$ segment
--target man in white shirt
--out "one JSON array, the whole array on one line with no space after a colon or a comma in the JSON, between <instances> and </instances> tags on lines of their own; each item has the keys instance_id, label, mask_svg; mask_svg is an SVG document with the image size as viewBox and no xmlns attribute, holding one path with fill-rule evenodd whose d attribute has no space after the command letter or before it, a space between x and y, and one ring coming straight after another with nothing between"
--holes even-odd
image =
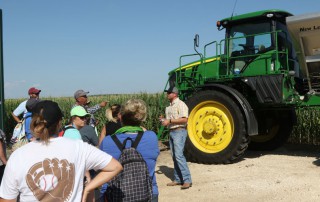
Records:
<instances>
[{"instance_id":1,"label":"man in white shirt","mask_svg":"<svg viewBox=\"0 0 320 202\"><path fill-rule=\"evenodd\" d=\"M19 105L12 113L12 115L14 119L17 123L21 122L21 119L18 117L22 114L24 115L21 117L25 117L26 112L27 114L26 104L28 100L26 100L19 104ZM28 91L29 97L31 98L35 98L39 99L39 95L41 91L41 90L38 89L34 87L31 87Z\"/></svg>"},{"instance_id":2,"label":"man in white shirt","mask_svg":"<svg viewBox=\"0 0 320 202\"><path fill-rule=\"evenodd\" d=\"M169 140L170 148L172 156L174 163L174 180L166 185L168 186L175 186L182 185L180 189L189 189L192 185L192 181L190 171L186 161L184 154L184 149L185 143L187 136L187 132L186 128L188 120L188 107L183 101L179 99L178 95L179 91L176 87L170 87L167 91L167 97L171 104L165 109L166 118L161 120L162 121L162 125L168 127L170 131L169 136L170 136Z\"/></svg>"}]
</instances>

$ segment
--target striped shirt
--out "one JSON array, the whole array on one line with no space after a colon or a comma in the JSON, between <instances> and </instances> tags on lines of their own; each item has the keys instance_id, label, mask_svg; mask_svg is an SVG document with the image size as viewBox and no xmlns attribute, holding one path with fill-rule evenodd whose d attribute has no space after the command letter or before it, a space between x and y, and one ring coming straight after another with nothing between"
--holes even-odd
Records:
<instances>
[{"instance_id":1,"label":"striped shirt","mask_svg":"<svg viewBox=\"0 0 320 202\"><path fill-rule=\"evenodd\" d=\"M178 98L177 98L173 100L168 107L167 106L165 111L166 117L166 119L175 119L184 118L182 117L188 118L188 108L186 104ZM169 129L172 129L182 127L186 127L187 124L186 123L184 124L171 124L169 125Z\"/></svg>"},{"instance_id":2,"label":"striped shirt","mask_svg":"<svg viewBox=\"0 0 320 202\"><path fill-rule=\"evenodd\" d=\"M80 105L76 104L72 106L72 108L76 106L81 106L85 108L86 110L90 115L90 120L89 125L92 125L90 126L95 127L96 121L95 116L94 118L94 113L95 113L101 108L100 105L101 104L97 104L91 107L88 107L88 105L82 106L84 105Z\"/></svg>"}]
</instances>

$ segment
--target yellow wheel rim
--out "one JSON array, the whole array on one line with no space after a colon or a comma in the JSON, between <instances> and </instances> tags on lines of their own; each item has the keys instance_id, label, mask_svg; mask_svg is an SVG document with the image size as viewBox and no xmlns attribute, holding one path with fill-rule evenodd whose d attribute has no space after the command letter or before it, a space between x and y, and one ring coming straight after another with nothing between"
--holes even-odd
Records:
<instances>
[{"instance_id":1,"label":"yellow wheel rim","mask_svg":"<svg viewBox=\"0 0 320 202\"><path fill-rule=\"evenodd\" d=\"M198 104L191 112L189 116L188 123L188 131L189 137L194 146L200 150L206 153L216 153L221 151L225 149L230 143L233 137L234 129L234 122L231 114L229 110L225 106L220 103L213 101L206 101Z\"/></svg>"}]
</instances>

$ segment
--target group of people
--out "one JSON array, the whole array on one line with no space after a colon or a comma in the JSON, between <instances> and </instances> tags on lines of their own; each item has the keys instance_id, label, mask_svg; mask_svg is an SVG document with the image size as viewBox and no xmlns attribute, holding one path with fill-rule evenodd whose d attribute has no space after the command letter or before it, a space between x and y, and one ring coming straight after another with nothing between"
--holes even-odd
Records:
<instances>
[{"instance_id":1,"label":"group of people","mask_svg":"<svg viewBox=\"0 0 320 202\"><path fill-rule=\"evenodd\" d=\"M24 118L28 112L33 114L30 120L30 142L13 152L8 160L2 158L0 152L0 160L3 164L4 173L0 189L0 196L3 201L11 201L19 197L21 201L90 201L95 200L93 191L100 187L100 201L106 201L106 195L108 188L108 182L116 176L123 170L123 166L118 162L122 151L114 139L118 139L125 148L131 148L138 138L140 143L136 147L136 151L140 153L147 166L152 184L152 202L157 202L159 193L155 173L156 162L159 155L158 141L156 133L141 126L147 117L147 105L142 99L131 99L123 104L114 104L105 111L108 122L104 125L98 138L95 128L96 121L93 115L96 111L106 106L108 102L103 102L92 107L88 106L88 92L81 90L75 92L74 97L76 102L69 113L71 117L68 125L62 126L63 114L58 104L52 101L39 99L40 90L35 88L29 88L30 99L22 103L12 114L17 123L21 121L19 115L23 113ZM170 105L166 108L165 117L160 117L162 125L168 127L170 131L169 143L174 165L174 178L166 186L181 186L181 189L189 189L192 185L191 175L183 151L187 135L188 107L178 96L178 88L171 87L166 91ZM22 110L24 105L27 110Z\"/></svg>"}]
</instances>

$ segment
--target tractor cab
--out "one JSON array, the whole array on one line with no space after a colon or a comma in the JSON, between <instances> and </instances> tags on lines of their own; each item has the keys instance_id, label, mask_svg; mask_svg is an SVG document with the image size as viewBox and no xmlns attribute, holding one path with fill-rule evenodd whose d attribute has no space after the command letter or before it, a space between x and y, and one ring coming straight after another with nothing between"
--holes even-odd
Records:
<instances>
[{"instance_id":1,"label":"tractor cab","mask_svg":"<svg viewBox=\"0 0 320 202\"><path fill-rule=\"evenodd\" d=\"M218 21L217 25L219 29L226 28L225 49L225 55L227 60L224 67L227 68L227 74L234 75L240 74L244 76L250 76L271 74L278 73L282 70L294 70L296 61L295 53L292 47L291 39L287 29L285 20L287 16L291 16L291 14L287 12L279 10L270 10L266 11L261 11L237 16L228 18ZM297 71L297 77L299 72Z\"/></svg>"}]
</instances>

